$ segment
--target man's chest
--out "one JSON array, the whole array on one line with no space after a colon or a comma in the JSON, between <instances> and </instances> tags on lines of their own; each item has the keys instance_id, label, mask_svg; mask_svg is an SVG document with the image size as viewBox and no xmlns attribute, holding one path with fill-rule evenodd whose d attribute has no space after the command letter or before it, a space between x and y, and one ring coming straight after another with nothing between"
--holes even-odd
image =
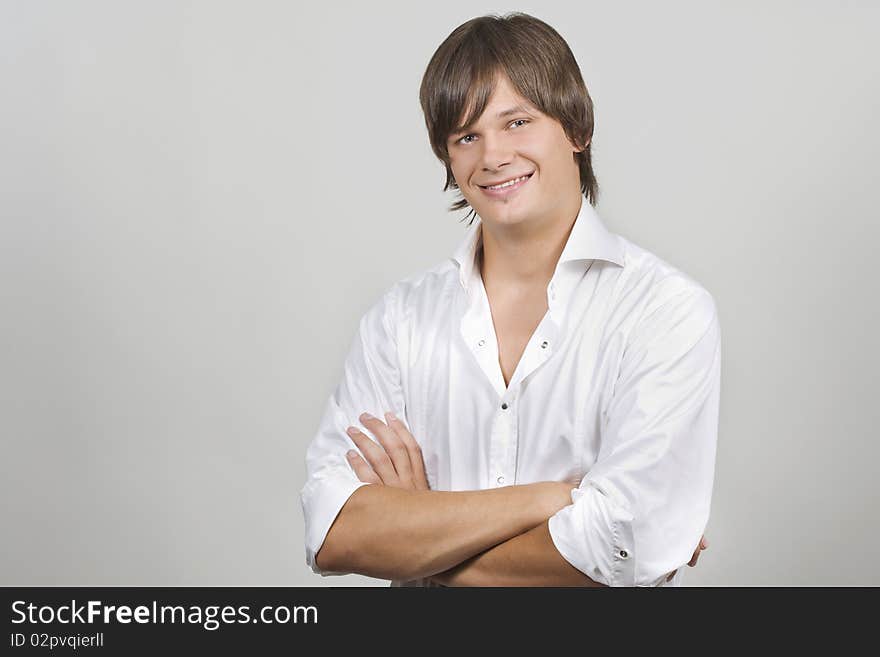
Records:
<instances>
[{"instance_id":1,"label":"man's chest","mask_svg":"<svg viewBox=\"0 0 880 657\"><path fill-rule=\"evenodd\" d=\"M520 295L493 295L488 297L488 301L499 353L499 362L505 386L509 384L526 347L548 310L545 290L538 290Z\"/></svg>"}]
</instances>

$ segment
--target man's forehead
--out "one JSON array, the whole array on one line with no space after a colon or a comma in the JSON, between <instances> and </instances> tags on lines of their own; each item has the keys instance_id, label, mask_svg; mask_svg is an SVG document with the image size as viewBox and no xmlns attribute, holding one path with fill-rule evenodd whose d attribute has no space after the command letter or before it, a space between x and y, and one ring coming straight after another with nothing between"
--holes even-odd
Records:
<instances>
[{"instance_id":1,"label":"man's forehead","mask_svg":"<svg viewBox=\"0 0 880 657\"><path fill-rule=\"evenodd\" d=\"M530 101L518 94L505 76L499 76L496 80L494 89L481 115L473 119L470 124L459 126L457 132L467 128L484 118L494 120L504 118L517 113L535 113L539 111ZM473 112L472 105L468 105L462 116L466 118Z\"/></svg>"},{"instance_id":2,"label":"man's forehead","mask_svg":"<svg viewBox=\"0 0 880 657\"><path fill-rule=\"evenodd\" d=\"M493 108L498 109L503 107L518 106L521 108L534 108L530 101L521 95L510 80L507 75L502 74L498 74L494 79L492 92L488 100L484 114L492 112Z\"/></svg>"}]
</instances>

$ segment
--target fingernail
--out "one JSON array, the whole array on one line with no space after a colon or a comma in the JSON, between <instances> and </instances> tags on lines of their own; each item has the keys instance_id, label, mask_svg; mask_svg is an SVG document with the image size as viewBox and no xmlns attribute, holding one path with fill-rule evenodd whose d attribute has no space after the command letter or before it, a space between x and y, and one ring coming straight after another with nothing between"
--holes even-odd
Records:
<instances>
[{"instance_id":1,"label":"fingernail","mask_svg":"<svg viewBox=\"0 0 880 657\"><path fill-rule=\"evenodd\" d=\"M392 421L397 419L393 412L387 412L386 415L386 419L390 420Z\"/></svg>"},{"instance_id":2,"label":"fingernail","mask_svg":"<svg viewBox=\"0 0 880 657\"><path fill-rule=\"evenodd\" d=\"M356 453L356 452L352 450L348 450L350 451L347 451L346 456L353 459L355 457Z\"/></svg>"},{"instance_id":3,"label":"fingernail","mask_svg":"<svg viewBox=\"0 0 880 657\"><path fill-rule=\"evenodd\" d=\"M346 431L350 435L355 435L359 433L359 431L354 427L348 427Z\"/></svg>"},{"instance_id":4,"label":"fingernail","mask_svg":"<svg viewBox=\"0 0 880 657\"><path fill-rule=\"evenodd\" d=\"M375 419L373 416L368 413L364 412L361 416L360 415L361 419L365 419L368 420Z\"/></svg>"}]
</instances>

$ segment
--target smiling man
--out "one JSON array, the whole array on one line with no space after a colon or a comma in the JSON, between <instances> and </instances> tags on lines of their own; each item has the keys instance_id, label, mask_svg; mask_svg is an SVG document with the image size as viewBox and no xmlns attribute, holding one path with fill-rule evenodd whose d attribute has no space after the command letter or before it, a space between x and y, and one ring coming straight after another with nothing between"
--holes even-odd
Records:
<instances>
[{"instance_id":1,"label":"smiling man","mask_svg":"<svg viewBox=\"0 0 880 657\"><path fill-rule=\"evenodd\" d=\"M423 78L420 98L433 151L447 169L446 187L461 191L453 210L469 207L475 216L454 256L420 274L394 284L363 317L348 354L342 379L329 399L319 429L306 452L307 480L301 492L307 564L320 575L355 573L392 580L392 585L579 586L680 586L683 564L694 565L706 542L701 537L708 520L713 486L720 392L720 329L714 298L690 276L605 227L593 207L598 188L591 164L592 104L575 59L561 35L539 19L521 13L476 18L455 29L433 55Z\"/></svg>"}]
</instances>

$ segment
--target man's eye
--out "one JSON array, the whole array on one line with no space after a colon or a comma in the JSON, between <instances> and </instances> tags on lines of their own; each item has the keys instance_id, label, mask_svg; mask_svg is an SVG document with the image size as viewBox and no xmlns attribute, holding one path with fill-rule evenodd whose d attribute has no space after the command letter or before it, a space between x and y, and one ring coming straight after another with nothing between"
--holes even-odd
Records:
<instances>
[{"instance_id":1,"label":"man's eye","mask_svg":"<svg viewBox=\"0 0 880 657\"><path fill-rule=\"evenodd\" d=\"M458 139L456 143L463 144L468 144L473 142L471 141L464 141L471 137L473 137L476 135L468 134ZM522 123L526 124L530 122L528 119L518 119L511 122L511 126L518 123L522 122Z\"/></svg>"}]
</instances>

